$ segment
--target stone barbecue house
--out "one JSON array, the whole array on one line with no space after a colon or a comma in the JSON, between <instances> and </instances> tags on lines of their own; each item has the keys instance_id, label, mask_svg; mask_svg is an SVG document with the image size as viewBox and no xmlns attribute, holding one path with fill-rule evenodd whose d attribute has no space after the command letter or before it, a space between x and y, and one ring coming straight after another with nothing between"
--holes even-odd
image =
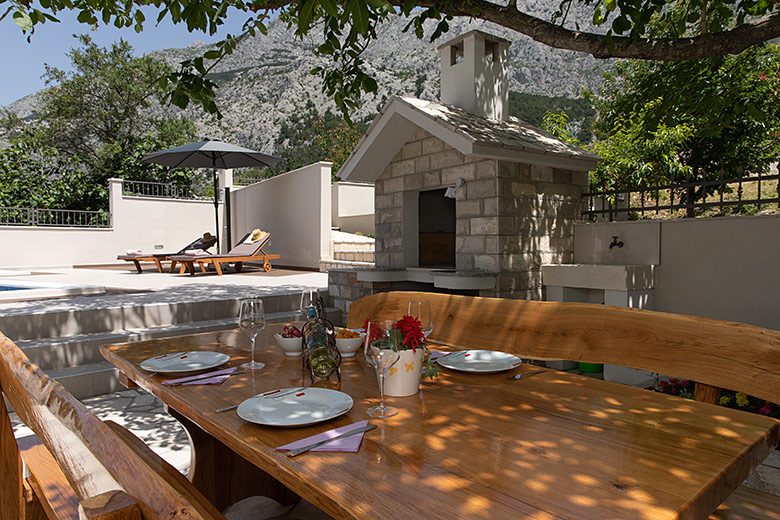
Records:
<instances>
[{"instance_id":1,"label":"stone barbecue house","mask_svg":"<svg viewBox=\"0 0 780 520\"><path fill-rule=\"evenodd\" d=\"M340 171L343 180L375 183L376 269L331 269L328 287L336 305L346 311L349 302L375 291L404 289L453 292L485 296L541 300L541 264L573 262L573 227L585 206L581 196L587 189L589 170L593 170L600 158L508 115L507 61L509 41L478 31L471 31L439 47L442 65L441 104L414 98L392 98L379 114Z\"/></svg>"}]
</instances>

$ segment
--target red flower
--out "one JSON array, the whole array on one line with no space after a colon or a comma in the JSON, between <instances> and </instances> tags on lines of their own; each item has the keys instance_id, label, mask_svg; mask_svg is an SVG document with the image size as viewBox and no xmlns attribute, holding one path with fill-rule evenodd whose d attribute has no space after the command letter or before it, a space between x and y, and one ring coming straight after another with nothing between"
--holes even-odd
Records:
<instances>
[{"instance_id":1,"label":"red flower","mask_svg":"<svg viewBox=\"0 0 780 520\"><path fill-rule=\"evenodd\" d=\"M765 403L759 410L758 413L761 414L766 415L770 415L772 412L771 407L770 409L769 403Z\"/></svg>"},{"instance_id":2,"label":"red flower","mask_svg":"<svg viewBox=\"0 0 780 520\"><path fill-rule=\"evenodd\" d=\"M403 336L403 340L402 345L407 346L411 346L412 350L416 353L416 347L421 345L425 338L421 328L421 324L419 319L408 315L405 315L394 324L394 328L400 330Z\"/></svg>"}]
</instances>

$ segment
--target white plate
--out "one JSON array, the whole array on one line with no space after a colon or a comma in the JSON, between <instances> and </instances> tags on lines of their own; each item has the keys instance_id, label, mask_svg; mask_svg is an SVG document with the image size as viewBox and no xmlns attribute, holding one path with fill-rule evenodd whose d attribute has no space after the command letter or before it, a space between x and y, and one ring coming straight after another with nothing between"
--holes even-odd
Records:
<instances>
[{"instance_id":1,"label":"white plate","mask_svg":"<svg viewBox=\"0 0 780 520\"><path fill-rule=\"evenodd\" d=\"M466 350L450 355L438 357L436 360L441 366L458 371L480 373L494 373L509 370L518 366L522 363L521 359L511 354L499 351L483 350Z\"/></svg>"},{"instance_id":2,"label":"white plate","mask_svg":"<svg viewBox=\"0 0 780 520\"><path fill-rule=\"evenodd\" d=\"M203 370L220 366L228 361L231 357L223 353L207 351L192 351L190 352L184 352L172 353L154 357L143 361L139 366L144 370L160 373L177 373Z\"/></svg>"},{"instance_id":3,"label":"white plate","mask_svg":"<svg viewBox=\"0 0 780 520\"><path fill-rule=\"evenodd\" d=\"M253 396L240 404L237 410L238 415L244 420L258 424L272 426L292 427L309 425L325 421L347 413L353 407L353 399L347 394L336 390L314 387L298 389L286 388ZM278 394L282 397L274 397Z\"/></svg>"}]
</instances>

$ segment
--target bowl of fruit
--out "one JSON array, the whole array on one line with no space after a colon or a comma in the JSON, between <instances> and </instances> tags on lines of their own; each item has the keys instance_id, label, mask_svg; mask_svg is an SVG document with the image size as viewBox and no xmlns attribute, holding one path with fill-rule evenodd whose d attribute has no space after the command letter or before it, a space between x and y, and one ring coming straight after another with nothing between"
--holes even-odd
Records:
<instances>
[{"instance_id":1,"label":"bowl of fruit","mask_svg":"<svg viewBox=\"0 0 780 520\"><path fill-rule=\"evenodd\" d=\"M274 335L277 344L287 357L298 357L302 355L302 344L303 346L302 332L295 326L285 326L282 332Z\"/></svg>"},{"instance_id":2,"label":"bowl of fruit","mask_svg":"<svg viewBox=\"0 0 780 520\"><path fill-rule=\"evenodd\" d=\"M362 346L365 334L366 333L344 328L337 328L335 336L337 348L343 358L347 358L354 357L357 350Z\"/></svg>"}]
</instances>

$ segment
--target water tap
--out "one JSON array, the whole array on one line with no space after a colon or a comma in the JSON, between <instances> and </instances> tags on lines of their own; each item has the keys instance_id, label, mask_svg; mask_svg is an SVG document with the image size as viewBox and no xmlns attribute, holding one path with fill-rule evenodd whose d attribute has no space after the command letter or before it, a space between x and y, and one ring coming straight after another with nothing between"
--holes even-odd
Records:
<instances>
[{"instance_id":1,"label":"water tap","mask_svg":"<svg viewBox=\"0 0 780 520\"><path fill-rule=\"evenodd\" d=\"M622 248L624 244L622 241L619 241L619 236L612 236L612 241L609 245L609 249L610 253L612 251L614 247Z\"/></svg>"}]
</instances>

